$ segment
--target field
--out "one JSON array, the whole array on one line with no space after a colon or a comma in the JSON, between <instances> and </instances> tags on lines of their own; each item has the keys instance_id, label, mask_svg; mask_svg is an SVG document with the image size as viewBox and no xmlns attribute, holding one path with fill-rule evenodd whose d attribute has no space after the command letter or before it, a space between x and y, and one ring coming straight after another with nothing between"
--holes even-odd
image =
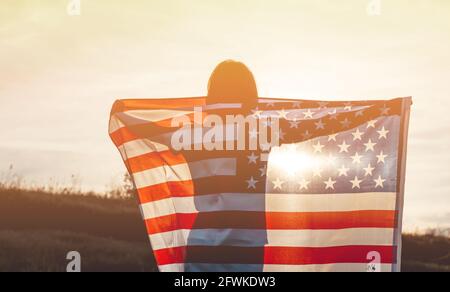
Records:
<instances>
[{"instance_id":1,"label":"field","mask_svg":"<svg viewBox=\"0 0 450 292\"><path fill-rule=\"evenodd\" d=\"M112 199L91 195L60 195L42 191L31 191L16 189L0 189L0 271L65 271L67 262L66 254L73 250L80 252L82 271L157 271L143 223L135 200L119 198ZM450 271L450 238L431 234L425 235L404 234L403 239L402 271Z\"/></svg>"}]
</instances>

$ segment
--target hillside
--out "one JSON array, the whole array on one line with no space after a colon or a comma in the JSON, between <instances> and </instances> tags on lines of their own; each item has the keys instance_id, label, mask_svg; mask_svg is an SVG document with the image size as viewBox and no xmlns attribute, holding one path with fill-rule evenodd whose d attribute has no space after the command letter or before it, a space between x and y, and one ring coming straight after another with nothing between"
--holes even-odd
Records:
<instances>
[{"instance_id":1,"label":"hillside","mask_svg":"<svg viewBox=\"0 0 450 292\"><path fill-rule=\"evenodd\" d=\"M65 258L68 251L75 250L81 253L83 271L157 271L143 223L135 199L110 199L88 195L58 195L37 191L13 190L0 190L0 271L65 271L67 262ZM428 235L404 235L402 271L450 271L450 238Z\"/></svg>"}]
</instances>

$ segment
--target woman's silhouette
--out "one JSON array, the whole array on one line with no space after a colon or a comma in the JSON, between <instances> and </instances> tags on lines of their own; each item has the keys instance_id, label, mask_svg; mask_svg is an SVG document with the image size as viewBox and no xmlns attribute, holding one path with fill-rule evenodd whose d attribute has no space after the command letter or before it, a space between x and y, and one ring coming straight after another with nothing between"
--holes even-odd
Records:
<instances>
[{"instance_id":1,"label":"woman's silhouette","mask_svg":"<svg viewBox=\"0 0 450 292\"><path fill-rule=\"evenodd\" d=\"M185 271L218 271L222 272L233 271L263 271L264 261L264 246L267 242L267 233L265 229L265 198L263 194L246 194L246 187L236 186L215 185L210 187L215 189L216 199L206 204L203 196L195 196L194 201L196 208L199 213L187 240L186 260ZM224 105L224 110L213 113L221 115L224 121L227 114L240 114L246 116L251 114L251 110L257 107L258 99L258 94L255 80L252 73L243 63L232 60L227 60L217 65L210 77L208 84L208 94L206 98L207 107L219 104ZM224 203L228 195L224 189L242 190L235 195L242 196L251 195L253 208L258 210L251 222L238 222L245 219L238 216L231 219L226 211L240 211L238 205L230 210L230 204ZM236 179L243 181L254 173L249 172L247 158L239 160L236 156L247 157L249 151L226 151L225 156L236 158ZM226 254L245 258L246 265L238 266L219 260L226 258ZM225 215L211 216L211 208L220 210L223 206L227 206L225 210ZM254 225L259 226L259 230L240 229L239 224L246 225ZM215 234L211 234L211 230L204 230L204 226L212 225L218 226L222 229L214 230ZM234 108L228 110L226 104L241 104L237 112ZM197 248L205 245L214 245L207 248Z\"/></svg>"},{"instance_id":2,"label":"woman's silhouette","mask_svg":"<svg viewBox=\"0 0 450 292\"><path fill-rule=\"evenodd\" d=\"M258 95L256 83L252 73L243 63L232 60L226 60L217 65L212 73L208 83L208 94L206 100L207 104L222 103L241 103L244 109L250 109L256 107L257 103Z\"/></svg>"}]
</instances>

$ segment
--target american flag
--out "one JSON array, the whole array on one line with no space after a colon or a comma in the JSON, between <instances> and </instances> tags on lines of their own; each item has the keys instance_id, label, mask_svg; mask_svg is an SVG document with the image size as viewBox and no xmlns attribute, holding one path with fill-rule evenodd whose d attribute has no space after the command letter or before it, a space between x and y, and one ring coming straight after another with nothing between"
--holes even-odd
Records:
<instances>
[{"instance_id":1,"label":"american flag","mask_svg":"<svg viewBox=\"0 0 450 292\"><path fill-rule=\"evenodd\" d=\"M256 119L267 119L266 127L272 127L271 121L278 120L280 146L260 145L254 150L207 150L202 146L189 150L174 150L171 143L174 133L180 132L180 126L173 126L173 118L185 116L190 124L195 124L195 109L202 108L202 122L210 114L224 115L242 113L242 104L206 104L204 97L193 98L117 100L112 108L109 129L110 137L118 148L137 190L140 206L159 271L396 271L400 270L402 208L410 98L370 101L319 101L259 98L258 105L250 114ZM201 136L211 129L202 124ZM259 136L258 131L250 132L249 136ZM225 134L223 140L231 139ZM193 138L191 144L199 143ZM233 144L237 138L231 137Z\"/></svg>"}]
</instances>

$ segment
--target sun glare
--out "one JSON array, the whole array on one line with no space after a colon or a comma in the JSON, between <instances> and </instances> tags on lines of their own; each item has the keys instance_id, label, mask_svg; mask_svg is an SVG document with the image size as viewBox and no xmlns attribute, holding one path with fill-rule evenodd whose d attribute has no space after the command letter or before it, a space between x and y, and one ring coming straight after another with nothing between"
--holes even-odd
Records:
<instances>
[{"instance_id":1,"label":"sun glare","mask_svg":"<svg viewBox=\"0 0 450 292\"><path fill-rule=\"evenodd\" d=\"M284 173L290 176L303 175L306 171L310 171L319 166L321 161L320 157L316 156L306 152L297 150L293 146L289 145L283 145L279 147L274 147L271 151L269 158L270 169L275 171L278 173Z\"/></svg>"}]
</instances>

